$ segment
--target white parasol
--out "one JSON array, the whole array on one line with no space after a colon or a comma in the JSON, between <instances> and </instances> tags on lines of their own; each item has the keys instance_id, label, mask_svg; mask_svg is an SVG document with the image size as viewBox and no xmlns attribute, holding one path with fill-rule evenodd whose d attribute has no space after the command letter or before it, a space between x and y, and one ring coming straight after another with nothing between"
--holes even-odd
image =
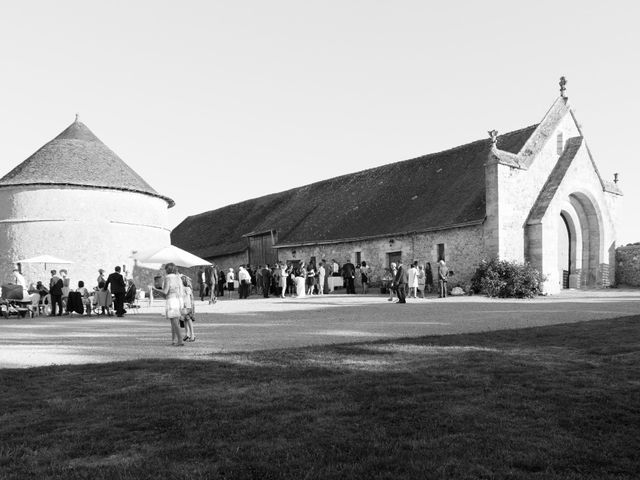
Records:
<instances>
[{"instance_id":1,"label":"white parasol","mask_svg":"<svg viewBox=\"0 0 640 480\"><path fill-rule=\"evenodd\" d=\"M26 264L43 263L44 265L44 269L46 270L48 264L70 264L75 263L71 261L58 258L51 255L39 255L39 256L18 260L14 263Z\"/></svg>"},{"instance_id":2,"label":"white parasol","mask_svg":"<svg viewBox=\"0 0 640 480\"><path fill-rule=\"evenodd\" d=\"M170 245L152 253L142 253L134 257L141 263L154 264L161 264L174 263L175 265L188 268L196 266L211 265L211 263L184 250L172 245Z\"/></svg>"}]
</instances>

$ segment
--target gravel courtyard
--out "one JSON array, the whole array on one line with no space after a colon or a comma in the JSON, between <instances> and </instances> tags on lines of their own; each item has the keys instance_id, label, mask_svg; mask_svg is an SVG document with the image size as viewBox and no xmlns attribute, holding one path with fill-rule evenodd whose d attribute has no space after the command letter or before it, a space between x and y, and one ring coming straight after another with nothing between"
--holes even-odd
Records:
<instances>
[{"instance_id":1,"label":"gravel courtyard","mask_svg":"<svg viewBox=\"0 0 640 480\"><path fill-rule=\"evenodd\" d=\"M163 302L159 300L121 318L114 317L72 315L54 318L46 317L0 319L6 332L0 340L0 368L19 368L58 364L94 363L149 358L207 359L219 353L283 348L322 344L368 341L389 338L437 335L537 326L640 314L640 290L624 289L611 289L596 291L566 291L559 295L528 300L492 300L482 296L417 299L409 299L406 305L392 304L382 295L350 296L338 294L300 299L252 298L248 300L224 299L213 305L197 302L196 341L179 348L171 346L170 324L163 317Z\"/></svg>"}]
</instances>

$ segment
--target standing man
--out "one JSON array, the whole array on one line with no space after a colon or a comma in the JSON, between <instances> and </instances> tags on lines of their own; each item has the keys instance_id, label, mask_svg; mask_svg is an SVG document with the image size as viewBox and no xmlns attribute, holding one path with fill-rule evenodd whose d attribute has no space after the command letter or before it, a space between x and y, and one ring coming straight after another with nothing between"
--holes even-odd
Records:
<instances>
[{"instance_id":1,"label":"standing man","mask_svg":"<svg viewBox=\"0 0 640 480\"><path fill-rule=\"evenodd\" d=\"M345 263L342 267L343 276L347 294L355 294L355 285L354 281L355 277L355 266L351 263L349 258L347 258Z\"/></svg>"},{"instance_id":2,"label":"standing man","mask_svg":"<svg viewBox=\"0 0 640 480\"><path fill-rule=\"evenodd\" d=\"M121 274L121 267L116 265L114 273L111 273L108 277L105 286L105 291L111 284L111 292L114 296L114 305L117 317L122 317L126 312L124 309L124 299L126 291L126 286L124 278Z\"/></svg>"},{"instance_id":3,"label":"standing man","mask_svg":"<svg viewBox=\"0 0 640 480\"><path fill-rule=\"evenodd\" d=\"M408 281L408 274L405 269L401 261L398 262L398 267L394 282L394 286L396 287L396 293L399 300L395 303L402 304L406 304L406 288Z\"/></svg>"},{"instance_id":4,"label":"standing man","mask_svg":"<svg viewBox=\"0 0 640 480\"><path fill-rule=\"evenodd\" d=\"M260 293L260 289L261 290L263 285L262 282L262 276L261 278L262 272L262 266L258 265L255 270L255 277L256 293Z\"/></svg>"},{"instance_id":5,"label":"standing man","mask_svg":"<svg viewBox=\"0 0 640 480\"><path fill-rule=\"evenodd\" d=\"M210 290L210 297L209 304L216 303L217 299L216 291L218 287L218 273L216 264L212 263L209 279L207 285Z\"/></svg>"},{"instance_id":6,"label":"standing man","mask_svg":"<svg viewBox=\"0 0 640 480\"><path fill-rule=\"evenodd\" d=\"M447 282L449 271L443 258L439 261L438 268L439 290L439 298L446 298L447 294Z\"/></svg>"},{"instance_id":7,"label":"standing man","mask_svg":"<svg viewBox=\"0 0 640 480\"><path fill-rule=\"evenodd\" d=\"M57 270L51 270L51 276L49 292L51 299L51 312L50 316L56 316L56 306L58 306L59 310L58 316L61 316L63 311L62 302L62 296L63 280L57 276Z\"/></svg>"},{"instance_id":8,"label":"standing man","mask_svg":"<svg viewBox=\"0 0 640 480\"><path fill-rule=\"evenodd\" d=\"M272 273L270 267L266 263L261 271L262 287L263 297L268 298L269 296L272 277Z\"/></svg>"},{"instance_id":9,"label":"standing man","mask_svg":"<svg viewBox=\"0 0 640 480\"><path fill-rule=\"evenodd\" d=\"M239 299L247 299L249 295L250 286L251 284L251 280L250 275L248 271L245 267L241 265L238 270L239 292Z\"/></svg>"}]
</instances>

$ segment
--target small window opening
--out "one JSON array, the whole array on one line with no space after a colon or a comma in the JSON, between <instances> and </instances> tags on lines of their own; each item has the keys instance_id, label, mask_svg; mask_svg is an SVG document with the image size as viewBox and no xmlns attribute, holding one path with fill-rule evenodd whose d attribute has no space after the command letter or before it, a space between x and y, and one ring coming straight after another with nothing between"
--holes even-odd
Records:
<instances>
[{"instance_id":1,"label":"small window opening","mask_svg":"<svg viewBox=\"0 0 640 480\"><path fill-rule=\"evenodd\" d=\"M558 155L562 155L564 147L563 136L562 132L559 132L557 136L557 153Z\"/></svg>"}]
</instances>

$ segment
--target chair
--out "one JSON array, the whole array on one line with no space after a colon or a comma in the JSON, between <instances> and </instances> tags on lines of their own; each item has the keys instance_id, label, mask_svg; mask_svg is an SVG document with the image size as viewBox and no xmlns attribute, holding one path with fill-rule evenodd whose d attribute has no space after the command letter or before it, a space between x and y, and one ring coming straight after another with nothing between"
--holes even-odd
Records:
<instances>
[{"instance_id":1,"label":"chair","mask_svg":"<svg viewBox=\"0 0 640 480\"><path fill-rule=\"evenodd\" d=\"M141 308L138 302L137 287L132 282L129 288L125 294L124 301L125 309L129 310L133 313L137 313L137 309Z\"/></svg>"}]
</instances>

